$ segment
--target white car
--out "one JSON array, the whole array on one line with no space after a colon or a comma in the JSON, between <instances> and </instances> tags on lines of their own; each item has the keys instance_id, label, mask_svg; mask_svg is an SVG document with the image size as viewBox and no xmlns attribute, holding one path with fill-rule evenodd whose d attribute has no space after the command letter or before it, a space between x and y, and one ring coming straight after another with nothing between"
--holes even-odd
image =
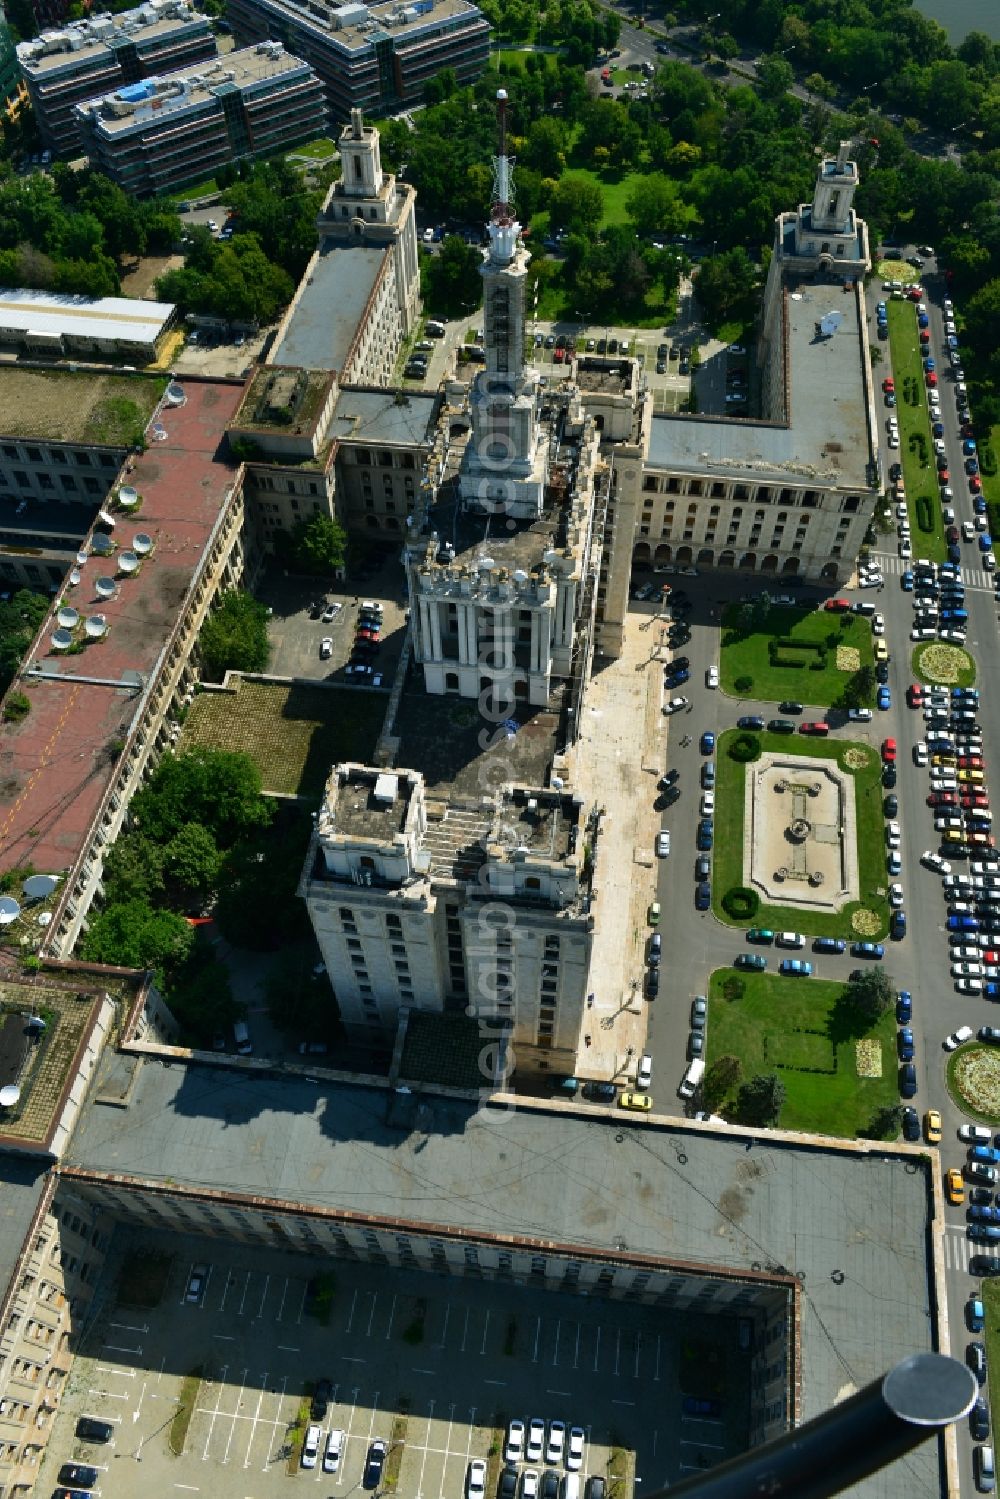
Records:
<instances>
[{"instance_id":1,"label":"white car","mask_svg":"<svg viewBox=\"0 0 1000 1499\"><path fill-rule=\"evenodd\" d=\"M900 448L900 441L898 428L893 428L889 433L887 439L887 446L890 450L894 450Z\"/></svg>"},{"instance_id":2,"label":"white car","mask_svg":"<svg viewBox=\"0 0 1000 1499\"><path fill-rule=\"evenodd\" d=\"M872 630L874 635L879 636L884 636L886 630L884 617L880 613L876 613L872 619Z\"/></svg>"},{"instance_id":3,"label":"white car","mask_svg":"<svg viewBox=\"0 0 1000 1499\"><path fill-rule=\"evenodd\" d=\"M320 659L329 659L332 653L333 641L332 637L324 637L321 641L319 651Z\"/></svg>"},{"instance_id":4,"label":"white car","mask_svg":"<svg viewBox=\"0 0 1000 1499\"><path fill-rule=\"evenodd\" d=\"M965 1144L992 1144L992 1132L984 1126L972 1124L963 1124L958 1128L957 1133L959 1141Z\"/></svg>"},{"instance_id":5,"label":"white car","mask_svg":"<svg viewBox=\"0 0 1000 1499\"><path fill-rule=\"evenodd\" d=\"M669 702L663 706L662 712L666 715L671 715L683 710L689 706L689 699L681 695L671 698Z\"/></svg>"},{"instance_id":6,"label":"white car","mask_svg":"<svg viewBox=\"0 0 1000 1499\"><path fill-rule=\"evenodd\" d=\"M982 980L975 977L964 978L956 979L954 985L957 993L964 995L978 995L982 993Z\"/></svg>"},{"instance_id":7,"label":"white car","mask_svg":"<svg viewBox=\"0 0 1000 1499\"><path fill-rule=\"evenodd\" d=\"M903 887L900 883L896 882L889 885L889 893L890 905L894 908L901 908L904 903Z\"/></svg>"},{"instance_id":8,"label":"white car","mask_svg":"<svg viewBox=\"0 0 1000 1499\"><path fill-rule=\"evenodd\" d=\"M891 821L886 824L886 843L888 848L892 849L896 849L900 848L901 842L901 829L898 821Z\"/></svg>"},{"instance_id":9,"label":"white car","mask_svg":"<svg viewBox=\"0 0 1000 1499\"><path fill-rule=\"evenodd\" d=\"M880 573L859 574L858 589L878 588L882 585L883 579Z\"/></svg>"},{"instance_id":10,"label":"white car","mask_svg":"<svg viewBox=\"0 0 1000 1499\"><path fill-rule=\"evenodd\" d=\"M975 946L971 946L966 942L965 944L952 947L949 954L950 958L954 961L971 961L978 962L980 957L980 949Z\"/></svg>"},{"instance_id":11,"label":"white car","mask_svg":"<svg viewBox=\"0 0 1000 1499\"><path fill-rule=\"evenodd\" d=\"M966 631L958 629L949 629L940 632L940 639L944 642L960 646L964 646L966 639Z\"/></svg>"},{"instance_id":12,"label":"white car","mask_svg":"<svg viewBox=\"0 0 1000 1499\"><path fill-rule=\"evenodd\" d=\"M322 1463L323 1472L334 1473L339 1469L344 1447L345 1437L345 1431L338 1429L332 1429L328 1435Z\"/></svg>"},{"instance_id":13,"label":"white car","mask_svg":"<svg viewBox=\"0 0 1000 1499\"><path fill-rule=\"evenodd\" d=\"M700 816L705 817L714 815L715 795L714 790L707 790L702 793L700 808Z\"/></svg>"},{"instance_id":14,"label":"white car","mask_svg":"<svg viewBox=\"0 0 1000 1499\"><path fill-rule=\"evenodd\" d=\"M668 830L662 830L656 835L655 846L655 850L657 858L665 858L669 856L670 852L670 835Z\"/></svg>"},{"instance_id":15,"label":"white car","mask_svg":"<svg viewBox=\"0 0 1000 1499\"><path fill-rule=\"evenodd\" d=\"M805 937L801 934L790 931L782 931L777 933L774 939L775 945L779 947L788 948L799 950L805 947Z\"/></svg>"},{"instance_id":16,"label":"white car","mask_svg":"<svg viewBox=\"0 0 1000 1499\"><path fill-rule=\"evenodd\" d=\"M509 1424L504 1455L505 1462L510 1464L519 1462L523 1459L525 1440L525 1423L519 1419L512 1419Z\"/></svg>"},{"instance_id":17,"label":"white car","mask_svg":"<svg viewBox=\"0 0 1000 1499\"><path fill-rule=\"evenodd\" d=\"M949 1051L953 1051L963 1044L971 1039L973 1035L973 1028L967 1025L963 1025L947 1037L943 1044L945 1049Z\"/></svg>"},{"instance_id":18,"label":"white car","mask_svg":"<svg viewBox=\"0 0 1000 1499\"><path fill-rule=\"evenodd\" d=\"M570 1472L580 1470L583 1464L585 1445L585 1433L583 1428L575 1426L570 1428L566 1458L566 1467Z\"/></svg>"},{"instance_id":19,"label":"white car","mask_svg":"<svg viewBox=\"0 0 1000 1499\"><path fill-rule=\"evenodd\" d=\"M872 710L865 708L850 708L848 714L848 720L854 722L871 722L873 718Z\"/></svg>"},{"instance_id":20,"label":"white car","mask_svg":"<svg viewBox=\"0 0 1000 1499\"><path fill-rule=\"evenodd\" d=\"M960 962L952 964L950 968L951 976L956 979L965 978L981 978L983 974L983 966L977 962Z\"/></svg>"},{"instance_id":21,"label":"white car","mask_svg":"<svg viewBox=\"0 0 1000 1499\"><path fill-rule=\"evenodd\" d=\"M546 1464L553 1465L561 1463L565 1446L566 1430L565 1423L560 1420L554 1420L549 1422L548 1439L545 1455Z\"/></svg>"},{"instance_id":22,"label":"white car","mask_svg":"<svg viewBox=\"0 0 1000 1499\"><path fill-rule=\"evenodd\" d=\"M943 876L951 875L951 865L939 854L931 850L927 850L920 856L920 862L927 867Z\"/></svg>"},{"instance_id":23,"label":"white car","mask_svg":"<svg viewBox=\"0 0 1000 1499\"><path fill-rule=\"evenodd\" d=\"M901 559L907 559L912 557L912 547L909 539L904 539L899 542L898 549L898 554ZM889 445L891 448L894 444L890 441ZM898 446L898 442L894 445Z\"/></svg>"},{"instance_id":24,"label":"white car","mask_svg":"<svg viewBox=\"0 0 1000 1499\"><path fill-rule=\"evenodd\" d=\"M910 632L910 639L916 641L934 639L937 634L937 630L929 625L913 627Z\"/></svg>"},{"instance_id":25,"label":"white car","mask_svg":"<svg viewBox=\"0 0 1000 1499\"><path fill-rule=\"evenodd\" d=\"M706 687L712 689L717 689L719 685L719 671L717 666L711 664L706 671Z\"/></svg>"},{"instance_id":26,"label":"white car","mask_svg":"<svg viewBox=\"0 0 1000 1499\"><path fill-rule=\"evenodd\" d=\"M207 222L207 226L210 232L214 234L218 232L219 227L217 221L211 218Z\"/></svg>"},{"instance_id":27,"label":"white car","mask_svg":"<svg viewBox=\"0 0 1000 1499\"><path fill-rule=\"evenodd\" d=\"M301 1467L308 1469L316 1468L318 1458L321 1435L321 1429L319 1425L309 1425L304 1440L301 1457Z\"/></svg>"},{"instance_id":28,"label":"white car","mask_svg":"<svg viewBox=\"0 0 1000 1499\"><path fill-rule=\"evenodd\" d=\"M645 1091L650 1087L652 1072L652 1059L650 1054L645 1053L640 1056L636 1076L636 1086L641 1091ZM572 1429L570 1434L572 1446Z\"/></svg>"},{"instance_id":29,"label":"white car","mask_svg":"<svg viewBox=\"0 0 1000 1499\"><path fill-rule=\"evenodd\" d=\"M928 763L928 750L925 742L920 741L913 747L913 757L915 765L919 767L925 767Z\"/></svg>"},{"instance_id":30,"label":"white car","mask_svg":"<svg viewBox=\"0 0 1000 1499\"><path fill-rule=\"evenodd\" d=\"M528 1468L523 1471L521 1482L521 1499L537 1499L539 1488L539 1474L537 1470Z\"/></svg>"},{"instance_id":31,"label":"white car","mask_svg":"<svg viewBox=\"0 0 1000 1499\"><path fill-rule=\"evenodd\" d=\"M487 1463L481 1459L474 1459L469 1462L467 1476L467 1483L466 1487L467 1499L484 1499L487 1470Z\"/></svg>"},{"instance_id":32,"label":"white car","mask_svg":"<svg viewBox=\"0 0 1000 1499\"><path fill-rule=\"evenodd\" d=\"M545 1422L540 1418L531 1418L529 1422L525 1458L529 1462L541 1462L543 1454L545 1439Z\"/></svg>"}]
</instances>

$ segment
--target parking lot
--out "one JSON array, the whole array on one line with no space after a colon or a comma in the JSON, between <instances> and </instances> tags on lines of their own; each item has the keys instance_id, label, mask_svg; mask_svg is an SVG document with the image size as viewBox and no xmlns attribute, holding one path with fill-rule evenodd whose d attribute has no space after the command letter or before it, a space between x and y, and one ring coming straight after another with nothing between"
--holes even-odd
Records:
<instances>
[{"instance_id":1,"label":"parking lot","mask_svg":"<svg viewBox=\"0 0 1000 1499\"><path fill-rule=\"evenodd\" d=\"M381 604L384 612L379 642L371 661L384 689L391 686L402 647L405 630L405 604L402 594L398 564L392 565L362 583L338 582L288 577L274 568L256 590L258 598L270 607L269 635L272 651L268 671L274 675L320 680L349 680L345 670L351 654L362 601L369 598ZM330 657L321 657L322 640L331 640ZM337 606L333 620L324 620L321 614L330 606Z\"/></svg>"},{"instance_id":2,"label":"parking lot","mask_svg":"<svg viewBox=\"0 0 1000 1499\"><path fill-rule=\"evenodd\" d=\"M116 1304L113 1285L78 1355L41 1475L50 1486L61 1463L73 1457L101 1467L100 1495L130 1497L138 1491L208 1493L215 1499L264 1499L290 1482L325 1485L328 1493L359 1489L369 1443L379 1437L391 1446L386 1487L419 1499L462 1499L471 1457L490 1461L488 1499L492 1496L500 1461L498 1433L512 1416L581 1425L587 1434L581 1477L625 1472L618 1499L631 1499L633 1481L655 1487L729 1456L747 1443L747 1358L737 1347L736 1323L629 1304L366 1265L305 1259L180 1238L166 1241L170 1256L158 1306L139 1309ZM288 1433L306 1394L321 1377L332 1383L320 1451L331 1428L345 1432L344 1453L336 1474L300 1468ZM168 1443L186 1375L201 1372L183 1451L174 1457ZM82 1413L112 1421L116 1435L107 1446L83 1444L72 1433ZM308 1305L310 1276L333 1273L335 1289L325 1326ZM164 1240L119 1229L130 1263L164 1249ZM682 1413L684 1395L703 1400L702 1415ZM191 1300L192 1274L204 1265L208 1271Z\"/></svg>"}]
</instances>

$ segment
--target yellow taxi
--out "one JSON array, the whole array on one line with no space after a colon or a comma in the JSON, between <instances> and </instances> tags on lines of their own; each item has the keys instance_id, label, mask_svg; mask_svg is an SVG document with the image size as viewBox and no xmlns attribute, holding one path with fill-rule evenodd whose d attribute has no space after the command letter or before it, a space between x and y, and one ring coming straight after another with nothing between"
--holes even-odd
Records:
<instances>
[{"instance_id":1,"label":"yellow taxi","mask_svg":"<svg viewBox=\"0 0 1000 1499\"><path fill-rule=\"evenodd\" d=\"M645 1094L633 1092L623 1092L620 1096L618 1102L620 1108L636 1111L650 1111L652 1102L651 1097Z\"/></svg>"},{"instance_id":2,"label":"yellow taxi","mask_svg":"<svg viewBox=\"0 0 1000 1499\"><path fill-rule=\"evenodd\" d=\"M976 769L959 769L957 772L957 778L960 782L970 784L981 784L985 781L984 771Z\"/></svg>"},{"instance_id":3,"label":"yellow taxi","mask_svg":"<svg viewBox=\"0 0 1000 1499\"><path fill-rule=\"evenodd\" d=\"M874 651L876 660L886 662L889 660L889 651L885 640L877 637L874 642Z\"/></svg>"},{"instance_id":4,"label":"yellow taxi","mask_svg":"<svg viewBox=\"0 0 1000 1499\"><path fill-rule=\"evenodd\" d=\"M950 1168L945 1174L944 1178L946 1195L949 1203L953 1205L959 1205L964 1201L965 1189L960 1170L956 1168Z\"/></svg>"},{"instance_id":5,"label":"yellow taxi","mask_svg":"<svg viewBox=\"0 0 1000 1499\"><path fill-rule=\"evenodd\" d=\"M925 1112L923 1123L925 1139L928 1143L939 1143L942 1138L942 1122L940 1112L932 1109Z\"/></svg>"}]
</instances>

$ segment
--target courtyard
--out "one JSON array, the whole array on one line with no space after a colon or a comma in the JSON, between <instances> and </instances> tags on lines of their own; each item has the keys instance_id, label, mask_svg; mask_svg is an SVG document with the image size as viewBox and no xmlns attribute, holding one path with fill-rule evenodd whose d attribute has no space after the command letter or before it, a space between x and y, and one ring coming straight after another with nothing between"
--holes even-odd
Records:
<instances>
[{"instance_id":1,"label":"courtyard","mask_svg":"<svg viewBox=\"0 0 1000 1499\"><path fill-rule=\"evenodd\" d=\"M761 619L746 627L741 623L741 612L748 605L733 603L722 612L721 687L732 696L777 702L790 698L811 706L829 707L840 701L855 671L874 666L873 638L869 620L861 616L802 607L770 607Z\"/></svg>"},{"instance_id":2,"label":"courtyard","mask_svg":"<svg viewBox=\"0 0 1000 1499\"><path fill-rule=\"evenodd\" d=\"M809 741L765 732L749 735L730 729L721 735L717 747L717 778L712 907L718 919L732 925L796 929L811 935L869 939L882 936L889 930L880 759L874 746L844 741ZM796 785L827 784L828 812L818 806L812 821L794 810ZM753 890L760 904L746 917L733 918L723 904L728 893L745 888ZM757 741L760 756L746 764L729 753L739 739ZM765 798L782 804L779 818L762 806ZM803 811L812 810L810 794L801 797ZM797 821L809 824L801 836L794 830ZM837 818L835 835L823 817ZM784 780L786 790L775 794L772 786ZM803 776L789 769L802 761ZM768 779L768 767L781 767ZM812 884L809 873L824 876ZM754 838L755 818L761 832Z\"/></svg>"},{"instance_id":3,"label":"courtyard","mask_svg":"<svg viewBox=\"0 0 1000 1499\"><path fill-rule=\"evenodd\" d=\"M360 1489L369 1442L381 1438L391 1449L380 1489L425 1499L463 1499L470 1457L488 1461L491 1495L499 1472L502 1434L511 1417L561 1419L588 1433L582 1476L604 1475L613 1499L631 1499L640 1482L653 1489L742 1451L749 1438L749 1354L740 1349L736 1320L501 1284L280 1253L121 1228L106 1274L115 1281L96 1321L87 1327L42 1469L43 1486L51 1489L59 1465L72 1457L100 1466L103 1499L180 1490L226 1499L261 1499L284 1491L289 1479L345 1493ZM320 1450L330 1429L345 1432L344 1455L335 1477L300 1467L310 1396L321 1377L333 1386ZM75 1422L82 1413L112 1421L116 1435L108 1446L86 1445L73 1437ZM714 1403L711 1415L683 1411L686 1394ZM202 1271L201 1290L192 1298L192 1274Z\"/></svg>"},{"instance_id":4,"label":"courtyard","mask_svg":"<svg viewBox=\"0 0 1000 1499\"><path fill-rule=\"evenodd\" d=\"M777 1073L787 1092L778 1122L781 1128L830 1134L850 1138L867 1131L878 1109L898 1104L895 1019L890 1009L874 1026L868 1026L844 1000L845 985L817 979L796 980L769 973L738 973L733 968L714 971L709 986L708 1065L723 1055L740 1059L740 1083L760 1073ZM735 982L743 985L740 998L728 999L724 990ZM735 1099L738 1081L720 1104L723 1114Z\"/></svg>"}]
</instances>

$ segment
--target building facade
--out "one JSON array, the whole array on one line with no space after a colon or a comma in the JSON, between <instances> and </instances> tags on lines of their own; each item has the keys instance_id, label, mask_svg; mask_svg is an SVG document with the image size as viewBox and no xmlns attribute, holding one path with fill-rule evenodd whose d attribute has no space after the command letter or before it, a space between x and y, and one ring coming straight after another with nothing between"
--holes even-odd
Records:
<instances>
[{"instance_id":1,"label":"building facade","mask_svg":"<svg viewBox=\"0 0 1000 1499\"><path fill-rule=\"evenodd\" d=\"M16 120L28 98L16 47L6 20L4 9L0 5L0 101L6 118L11 121Z\"/></svg>"},{"instance_id":2,"label":"building facade","mask_svg":"<svg viewBox=\"0 0 1000 1499\"><path fill-rule=\"evenodd\" d=\"M511 787L491 798L430 799L420 773L343 764L330 774L301 886L347 1032L362 1041L374 1031L393 1035L403 1008L469 1011L500 1030L516 1048L519 1072L539 1065L572 1072L584 1013L593 936L588 896L590 867L585 857L585 810L577 798L558 791Z\"/></svg>"},{"instance_id":3,"label":"building facade","mask_svg":"<svg viewBox=\"0 0 1000 1499\"><path fill-rule=\"evenodd\" d=\"M347 121L353 109L380 116L410 104L423 104L425 83L446 68L454 71L461 86L476 81L489 61L490 27L481 11L469 0L415 0L411 5L392 0L377 4L350 3L339 5L314 0L229 0L228 12L237 40L242 44L275 38L312 66L325 87L332 117Z\"/></svg>"},{"instance_id":4,"label":"building facade","mask_svg":"<svg viewBox=\"0 0 1000 1499\"><path fill-rule=\"evenodd\" d=\"M74 21L18 45L17 53L41 137L47 148L60 155L71 155L82 150L79 125L73 106L151 77L215 57L217 49L210 23L188 0L148 0L140 7L114 15L99 15Z\"/></svg>"},{"instance_id":5,"label":"building facade","mask_svg":"<svg viewBox=\"0 0 1000 1499\"><path fill-rule=\"evenodd\" d=\"M80 138L93 166L137 198L160 194L198 177L208 176L230 163L273 153L326 132L326 107L322 89L311 67L286 53L280 43L265 42L217 60L126 85L109 94L73 107Z\"/></svg>"}]
</instances>

